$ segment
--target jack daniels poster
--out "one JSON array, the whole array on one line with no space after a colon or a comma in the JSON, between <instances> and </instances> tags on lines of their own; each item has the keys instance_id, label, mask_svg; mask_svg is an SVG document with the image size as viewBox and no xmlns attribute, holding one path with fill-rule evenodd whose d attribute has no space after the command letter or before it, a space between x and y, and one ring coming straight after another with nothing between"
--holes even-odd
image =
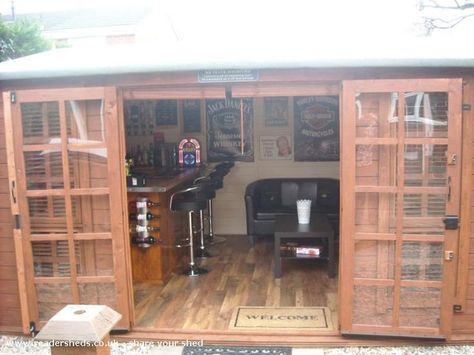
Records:
<instances>
[{"instance_id":1,"label":"jack daniels poster","mask_svg":"<svg viewBox=\"0 0 474 355\"><path fill-rule=\"evenodd\" d=\"M207 155L208 161L212 162L227 161L231 160L253 162L254 160L253 137L253 105L251 99L243 99L244 137L244 151L243 156L241 150L241 106L240 99L215 99L211 100L206 100L207 131Z\"/></svg>"},{"instance_id":2,"label":"jack daniels poster","mask_svg":"<svg viewBox=\"0 0 474 355\"><path fill-rule=\"evenodd\" d=\"M312 96L310 97L294 97L294 161L339 161L339 98L336 96Z\"/></svg>"}]
</instances>

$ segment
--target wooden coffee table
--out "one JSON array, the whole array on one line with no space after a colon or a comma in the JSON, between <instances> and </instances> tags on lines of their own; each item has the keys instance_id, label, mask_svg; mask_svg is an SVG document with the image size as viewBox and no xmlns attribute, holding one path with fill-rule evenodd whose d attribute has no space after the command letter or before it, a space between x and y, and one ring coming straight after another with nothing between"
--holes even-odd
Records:
<instances>
[{"instance_id":1,"label":"wooden coffee table","mask_svg":"<svg viewBox=\"0 0 474 355\"><path fill-rule=\"evenodd\" d=\"M319 214L312 214L309 224L298 224L297 215L286 215L277 217L275 225L275 248L274 246L275 261L274 274L275 278L281 278L282 272L281 262L283 258L288 259L306 259L311 258L320 259L324 259L328 261L328 274L330 278L336 277L336 267L334 241L334 231L329 222L327 216ZM280 248L282 239L288 240L293 239L300 239L302 238L315 239L318 241L326 241L327 248L323 248L321 256L308 256L304 257L290 256L282 256Z\"/></svg>"}]
</instances>

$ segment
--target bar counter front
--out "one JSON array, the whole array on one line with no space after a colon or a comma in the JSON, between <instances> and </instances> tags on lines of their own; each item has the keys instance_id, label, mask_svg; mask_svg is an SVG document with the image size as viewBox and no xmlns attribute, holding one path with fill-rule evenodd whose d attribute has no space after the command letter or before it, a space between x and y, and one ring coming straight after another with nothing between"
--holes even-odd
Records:
<instances>
[{"instance_id":1,"label":"bar counter front","mask_svg":"<svg viewBox=\"0 0 474 355\"><path fill-rule=\"evenodd\" d=\"M175 269L185 264L187 248L178 248L177 246L185 236L186 213L172 212L169 208L169 202L172 194L189 186L200 173L200 168L188 168L168 175L153 177L146 177L145 186L136 186L127 188L132 267L133 277L133 282L155 282L166 283ZM145 235L149 243L141 243L136 235Z\"/></svg>"}]
</instances>

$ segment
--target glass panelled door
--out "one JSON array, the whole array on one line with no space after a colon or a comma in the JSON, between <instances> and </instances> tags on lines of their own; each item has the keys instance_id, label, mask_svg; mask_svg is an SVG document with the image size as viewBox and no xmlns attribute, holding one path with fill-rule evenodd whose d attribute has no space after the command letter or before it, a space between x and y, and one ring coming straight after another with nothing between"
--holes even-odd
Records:
<instances>
[{"instance_id":1,"label":"glass panelled door","mask_svg":"<svg viewBox=\"0 0 474 355\"><path fill-rule=\"evenodd\" d=\"M24 282L27 293L25 321L33 322L38 329L66 304L100 304L109 306L124 315L118 327L129 328L129 303L127 292L122 215L122 197L120 177L121 161L119 156L117 108L115 88L86 88L74 89L11 92L8 96L10 112L6 113L6 129L12 131L13 137L9 149L12 190L16 207L18 247L21 257L20 262L25 275L19 281Z\"/></svg>"},{"instance_id":2,"label":"glass panelled door","mask_svg":"<svg viewBox=\"0 0 474 355\"><path fill-rule=\"evenodd\" d=\"M453 260L458 238L457 220L460 202L461 104L462 81L457 79L434 80L344 81L343 92L342 144L341 170L345 173L341 175L342 189L342 238L340 298L341 302L341 328L343 333L431 337L446 337L449 333L454 292L455 269Z\"/></svg>"}]
</instances>

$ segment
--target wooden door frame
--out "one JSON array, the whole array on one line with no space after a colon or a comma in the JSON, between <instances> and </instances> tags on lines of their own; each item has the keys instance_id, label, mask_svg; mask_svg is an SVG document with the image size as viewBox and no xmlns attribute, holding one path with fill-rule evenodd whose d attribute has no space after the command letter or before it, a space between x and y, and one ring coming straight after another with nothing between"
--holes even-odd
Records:
<instances>
[{"instance_id":1,"label":"wooden door frame","mask_svg":"<svg viewBox=\"0 0 474 355\"><path fill-rule=\"evenodd\" d=\"M8 177L10 192L9 196L12 216L16 219L13 229L14 246L15 250L19 297L20 301L20 307L23 333L28 334L29 330L30 314L30 310L26 277L25 268L25 258L22 234L22 230L18 224L19 220L18 191L16 179L16 168L13 129L13 118L11 100L11 92L7 91L3 93L4 117L6 149L8 173Z\"/></svg>"},{"instance_id":2,"label":"wooden door frame","mask_svg":"<svg viewBox=\"0 0 474 355\"><path fill-rule=\"evenodd\" d=\"M56 89L7 91L3 93L4 100L6 148L8 163L8 173L11 190L10 198L12 215L19 215L20 211L24 212L21 218L28 223L29 217L26 199L27 193L24 160L23 161L22 128L20 106L22 102L42 102L53 101L59 103L60 117L62 135L67 135L65 124L65 102L69 100L104 100L104 126L108 139L105 143L108 149L107 163L108 193L108 201L110 205L111 243L113 265L113 276L79 276L84 283L91 282L93 278L113 280L116 303L120 310L125 310L117 326L121 328L130 329L131 312L130 284L127 271L129 255L125 251L128 245L128 239L124 227L123 209L113 208L123 203L122 197L126 190L122 177L124 165L121 156L120 146L119 107L117 93L117 88L109 87L66 88ZM22 329L25 334L30 332L30 321L38 322L38 309L33 267L32 242L31 236L25 237L21 228L14 228L14 235L15 247L17 258L17 269L22 318ZM69 172L64 162L68 141L58 144L61 149L64 176L68 176ZM68 229L72 228L72 214L65 213L68 220ZM66 211L72 212L70 204L66 202ZM12 93L15 97L16 104L12 105L11 97ZM71 268L71 278L75 273L75 268ZM65 184L64 191L69 191L70 187ZM74 254L74 250L69 250L69 254ZM15 116L17 122L12 121Z\"/></svg>"},{"instance_id":3,"label":"wooden door frame","mask_svg":"<svg viewBox=\"0 0 474 355\"><path fill-rule=\"evenodd\" d=\"M354 98L357 92L383 93L412 91L447 92L450 118L455 115L454 123L458 127L447 132L459 132L459 137L448 136L448 149L456 151L462 162L462 140L463 136L461 108L462 98L462 79L386 79L381 80L354 80L343 81L341 95L342 99L341 114L342 121L350 120L349 127L344 128L341 123L341 143L349 145L345 150L341 145L341 234L339 286L339 318L342 331L347 334L370 334L375 335L376 331L370 330L370 326L366 327L366 332L359 330L353 331L352 315L353 305L353 271L354 249L353 245L355 218L356 155L355 150L351 148L357 144L355 128L351 125L352 117L356 117ZM455 299L456 261L446 262L443 257L443 283L440 304L440 334L424 335L435 338L442 338L450 336L452 329L452 305ZM451 188L451 193L457 197L458 207L454 206L454 202L446 202L446 215L454 209L458 210L456 214L461 215L461 196L460 191L462 172L461 162L455 166L459 184L454 184ZM455 231L446 231L444 242L444 250L457 250L457 243L460 238L459 229ZM403 156L404 140L397 135L398 143L398 156ZM400 275L394 279L394 288L401 287ZM447 164L447 175L452 175L453 167ZM389 330L398 328L391 327L385 335L398 336ZM401 336L424 336L416 334L401 334ZM404 130L404 125L399 123L398 131ZM400 269L400 260L396 260L397 264L395 270ZM354 172L350 174L342 175L343 171ZM404 103L400 102L399 107L404 108ZM397 223L402 219L398 214ZM397 302L395 295L393 302Z\"/></svg>"}]
</instances>

